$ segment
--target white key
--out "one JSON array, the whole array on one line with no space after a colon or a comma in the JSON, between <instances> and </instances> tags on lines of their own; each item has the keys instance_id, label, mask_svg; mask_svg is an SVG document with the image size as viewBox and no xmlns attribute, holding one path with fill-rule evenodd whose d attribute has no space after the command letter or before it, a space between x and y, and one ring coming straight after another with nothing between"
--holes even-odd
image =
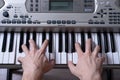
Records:
<instances>
[{"instance_id":1,"label":"white key","mask_svg":"<svg viewBox=\"0 0 120 80\"><path fill-rule=\"evenodd\" d=\"M7 33L7 40L6 47L6 51L2 53L4 53L3 61L3 64L8 64L9 62L9 53L8 53L10 41L10 33Z\"/></svg>"},{"instance_id":2,"label":"white key","mask_svg":"<svg viewBox=\"0 0 120 80\"><path fill-rule=\"evenodd\" d=\"M78 41L81 45L81 35L82 34L78 33Z\"/></svg>"},{"instance_id":3,"label":"white key","mask_svg":"<svg viewBox=\"0 0 120 80\"><path fill-rule=\"evenodd\" d=\"M109 54L105 53L105 52L104 48L105 50L104 45L104 40L103 33L101 33L101 39L102 37L101 41L102 47L101 45L102 49L102 55L104 55L105 59L104 63L102 64L108 64L108 60L110 60L108 58L110 57L106 56L110 54L111 53L107 53Z\"/></svg>"},{"instance_id":4,"label":"white key","mask_svg":"<svg viewBox=\"0 0 120 80\"><path fill-rule=\"evenodd\" d=\"M55 59L56 63L56 64L60 64L61 58L61 53L59 53L59 35L60 34L56 33L56 61Z\"/></svg>"},{"instance_id":5,"label":"white key","mask_svg":"<svg viewBox=\"0 0 120 80\"><path fill-rule=\"evenodd\" d=\"M56 51L55 47L56 49L56 34L54 33L52 34L53 36L52 44L53 42L52 46L54 47L52 49L53 53L50 53L50 59L55 59Z\"/></svg>"},{"instance_id":6,"label":"white key","mask_svg":"<svg viewBox=\"0 0 120 80\"><path fill-rule=\"evenodd\" d=\"M61 64L67 64L67 54L65 52L65 33L62 33L62 34L63 39L62 37L63 41L62 46L63 44L62 48L63 46L63 52L61 54Z\"/></svg>"},{"instance_id":7,"label":"white key","mask_svg":"<svg viewBox=\"0 0 120 80\"><path fill-rule=\"evenodd\" d=\"M85 34L85 42L86 42L88 38L88 34L86 32Z\"/></svg>"},{"instance_id":8,"label":"white key","mask_svg":"<svg viewBox=\"0 0 120 80\"><path fill-rule=\"evenodd\" d=\"M120 44L119 46L120 42L119 39L120 41L120 34L118 32L117 34L117 46L116 46L118 49L119 54L118 58L119 56L119 62L120 60Z\"/></svg>"},{"instance_id":9,"label":"white key","mask_svg":"<svg viewBox=\"0 0 120 80\"><path fill-rule=\"evenodd\" d=\"M67 54L64 52L62 52L61 55L61 64L67 64Z\"/></svg>"},{"instance_id":10,"label":"white key","mask_svg":"<svg viewBox=\"0 0 120 80\"><path fill-rule=\"evenodd\" d=\"M68 61L72 61L72 56L73 58L72 54L73 53L68 53Z\"/></svg>"},{"instance_id":11,"label":"white key","mask_svg":"<svg viewBox=\"0 0 120 80\"><path fill-rule=\"evenodd\" d=\"M17 35L18 34L14 33L14 40L13 47L13 51L8 54L10 54L9 57L9 64L14 64L16 55L16 47Z\"/></svg>"},{"instance_id":12,"label":"white key","mask_svg":"<svg viewBox=\"0 0 120 80\"><path fill-rule=\"evenodd\" d=\"M119 42L117 35L117 33L114 33L114 38L115 42L116 52L113 52L113 54L114 64L120 64L119 55L119 50L118 46L119 46L118 42Z\"/></svg>"},{"instance_id":13,"label":"white key","mask_svg":"<svg viewBox=\"0 0 120 80\"><path fill-rule=\"evenodd\" d=\"M92 35L92 50L94 50L95 46L98 45L97 40L97 36L95 36L95 33L90 34ZM96 39L95 40L95 38L96 38Z\"/></svg>"},{"instance_id":14,"label":"white key","mask_svg":"<svg viewBox=\"0 0 120 80\"><path fill-rule=\"evenodd\" d=\"M67 34L69 35L69 45L68 47L70 54L72 50L71 49L71 33Z\"/></svg>"},{"instance_id":15,"label":"white key","mask_svg":"<svg viewBox=\"0 0 120 80\"><path fill-rule=\"evenodd\" d=\"M42 44L42 33L37 33L38 41L38 47L40 48Z\"/></svg>"},{"instance_id":16,"label":"white key","mask_svg":"<svg viewBox=\"0 0 120 80\"><path fill-rule=\"evenodd\" d=\"M50 60L56 59L55 58L56 52L55 47L56 49L55 45L56 47L56 34L54 33L51 35L53 36L52 43L53 43L52 46L52 51L54 52L50 53Z\"/></svg>"},{"instance_id":17,"label":"white key","mask_svg":"<svg viewBox=\"0 0 120 80\"><path fill-rule=\"evenodd\" d=\"M111 45L110 44L111 44L110 37L109 33L107 33L107 37L108 37L108 49L109 49L109 53L107 53L107 55L109 57L109 59L108 59L108 64L113 64L114 62L113 54L111 49ZM110 62L112 60L112 62ZM109 55L109 56L108 55ZM110 56L110 57L109 57ZM110 59L111 58L111 59ZM109 60L110 60L110 61Z\"/></svg>"},{"instance_id":18,"label":"white key","mask_svg":"<svg viewBox=\"0 0 120 80\"><path fill-rule=\"evenodd\" d=\"M7 80L7 69L0 69L0 80Z\"/></svg>"},{"instance_id":19,"label":"white key","mask_svg":"<svg viewBox=\"0 0 120 80\"><path fill-rule=\"evenodd\" d=\"M78 59L78 55L75 51L75 53L73 53L73 63L76 64L77 64Z\"/></svg>"},{"instance_id":20,"label":"white key","mask_svg":"<svg viewBox=\"0 0 120 80\"><path fill-rule=\"evenodd\" d=\"M113 56L111 52L108 52L107 54L107 58L108 64L113 64Z\"/></svg>"},{"instance_id":21,"label":"white key","mask_svg":"<svg viewBox=\"0 0 120 80\"><path fill-rule=\"evenodd\" d=\"M62 33L62 37L63 41L62 46L63 44L62 48L63 46L63 52L65 52L65 33Z\"/></svg>"},{"instance_id":22,"label":"white key","mask_svg":"<svg viewBox=\"0 0 120 80\"><path fill-rule=\"evenodd\" d=\"M3 55L2 50L3 38L4 34L2 32L0 35L0 64L2 64L3 60Z\"/></svg>"},{"instance_id":23,"label":"white key","mask_svg":"<svg viewBox=\"0 0 120 80\"><path fill-rule=\"evenodd\" d=\"M73 63L76 64L77 64L78 58L77 52L74 52L73 55ZM78 35L79 34L75 33L75 42L78 42Z\"/></svg>"},{"instance_id":24,"label":"white key","mask_svg":"<svg viewBox=\"0 0 120 80\"><path fill-rule=\"evenodd\" d=\"M24 52L20 53L19 50L20 38L20 33L17 33L17 47L16 60L16 64L20 64L18 61L18 57L24 57L25 55L25 53ZM26 44L26 33L24 33L24 37L23 44Z\"/></svg>"},{"instance_id":25,"label":"white key","mask_svg":"<svg viewBox=\"0 0 120 80\"><path fill-rule=\"evenodd\" d=\"M47 53L45 53L48 60L50 59L50 58L49 54L50 55L49 51L49 47L47 45L46 52ZM46 39L49 40L49 33L46 33Z\"/></svg>"},{"instance_id":26,"label":"white key","mask_svg":"<svg viewBox=\"0 0 120 80\"><path fill-rule=\"evenodd\" d=\"M27 35L28 34L24 33L24 43L22 44L26 44L26 41ZM21 57L25 57L25 53L23 52L22 51Z\"/></svg>"},{"instance_id":27,"label":"white key","mask_svg":"<svg viewBox=\"0 0 120 80\"><path fill-rule=\"evenodd\" d=\"M18 62L18 58L21 54L20 55L19 50L20 38L20 33L17 33L17 47L16 51L17 49L16 56L16 64L21 64Z\"/></svg>"}]
</instances>

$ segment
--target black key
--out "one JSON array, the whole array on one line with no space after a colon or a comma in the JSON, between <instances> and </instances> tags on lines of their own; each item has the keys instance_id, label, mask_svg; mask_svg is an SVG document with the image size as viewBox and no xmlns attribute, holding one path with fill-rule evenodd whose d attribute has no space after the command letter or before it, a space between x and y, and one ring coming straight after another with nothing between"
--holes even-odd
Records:
<instances>
[{"instance_id":1,"label":"black key","mask_svg":"<svg viewBox=\"0 0 120 80\"><path fill-rule=\"evenodd\" d=\"M63 47L63 40L62 42L63 38L62 40L63 36L62 38L62 32L59 32L59 52L62 52L63 49L62 45Z\"/></svg>"},{"instance_id":2,"label":"black key","mask_svg":"<svg viewBox=\"0 0 120 80\"><path fill-rule=\"evenodd\" d=\"M97 36L98 44L100 47L100 53L102 53L102 44L101 37L101 33L97 33Z\"/></svg>"},{"instance_id":3,"label":"black key","mask_svg":"<svg viewBox=\"0 0 120 80\"><path fill-rule=\"evenodd\" d=\"M115 43L115 39L112 31L110 34L111 46L112 52L115 52L116 50Z\"/></svg>"},{"instance_id":4,"label":"black key","mask_svg":"<svg viewBox=\"0 0 120 80\"><path fill-rule=\"evenodd\" d=\"M69 45L69 36L68 32L65 32L65 52L68 53L69 51L68 47Z\"/></svg>"},{"instance_id":5,"label":"black key","mask_svg":"<svg viewBox=\"0 0 120 80\"><path fill-rule=\"evenodd\" d=\"M50 31L49 36L49 52L52 53L53 41L52 31L51 33Z\"/></svg>"},{"instance_id":6,"label":"black key","mask_svg":"<svg viewBox=\"0 0 120 80\"><path fill-rule=\"evenodd\" d=\"M44 31L42 34L42 44L46 39L46 33Z\"/></svg>"},{"instance_id":7,"label":"black key","mask_svg":"<svg viewBox=\"0 0 120 80\"><path fill-rule=\"evenodd\" d=\"M83 51L84 53L85 51L85 35L82 31L81 34L81 47Z\"/></svg>"},{"instance_id":8,"label":"black key","mask_svg":"<svg viewBox=\"0 0 120 80\"><path fill-rule=\"evenodd\" d=\"M90 32L86 33L88 34L88 39L89 39L93 38L91 37L91 33Z\"/></svg>"},{"instance_id":9,"label":"black key","mask_svg":"<svg viewBox=\"0 0 120 80\"><path fill-rule=\"evenodd\" d=\"M20 34L20 41L19 48L19 52L22 53L23 51L21 46L22 46L24 39L24 33L22 31Z\"/></svg>"},{"instance_id":10,"label":"black key","mask_svg":"<svg viewBox=\"0 0 120 80\"><path fill-rule=\"evenodd\" d=\"M104 39L104 43L105 53L109 52L108 43L108 38L107 33L103 33Z\"/></svg>"},{"instance_id":11,"label":"black key","mask_svg":"<svg viewBox=\"0 0 120 80\"><path fill-rule=\"evenodd\" d=\"M36 32L33 32L33 39L35 42L36 44Z\"/></svg>"},{"instance_id":12,"label":"black key","mask_svg":"<svg viewBox=\"0 0 120 80\"><path fill-rule=\"evenodd\" d=\"M75 35L72 31L71 36L71 48L72 52L75 52L75 45L74 47L75 41Z\"/></svg>"},{"instance_id":13,"label":"black key","mask_svg":"<svg viewBox=\"0 0 120 80\"><path fill-rule=\"evenodd\" d=\"M14 32L11 32L10 37L10 43L9 48L9 52L12 52L13 50L14 38Z\"/></svg>"},{"instance_id":14,"label":"black key","mask_svg":"<svg viewBox=\"0 0 120 80\"><path fill-rule=\"evenodd\" d=\"M27 34L26 37L27 35L26 40L26 45L29 50L29 42L30 36L30 32L25 33Z\"/></svg>"},{"instance_id":15,"label":"black key","mask_svg":"<svg viewBox=\"0 0 120 80\"><path fill-rule=\"evenodd\" d=\"M90 32L88 32L87 35L88 35L88 39L91 39L92 41L92 36ZM91 50L92 52L92 48L91 46ZM91 45L93 45L92 43Z\"/></svg>"},{"instance_id":16,"label":"black key","mask_svg":"<svg viewBox=\"0 0 120 80\"><path fill-rule=\"evenodd\" d=\"M7 32L4 32L4 35L2 48L2 52L5 52L6 51L7 43L6 45L7 41Z\"/></svg>"}]
</instances>

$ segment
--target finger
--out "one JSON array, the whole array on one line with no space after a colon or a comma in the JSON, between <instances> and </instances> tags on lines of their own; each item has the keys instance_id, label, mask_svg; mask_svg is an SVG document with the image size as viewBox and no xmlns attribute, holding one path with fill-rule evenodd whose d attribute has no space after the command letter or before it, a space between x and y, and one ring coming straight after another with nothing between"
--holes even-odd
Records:
<instances>
[{"instance_id":1,"label":"finger","mask_svg":"<svg viewBox=\"0 0 120 80\"><path fill-rule=\"evenodd\" d=\"M38 52L40 53L38 54L44 53L48 45L48 40L45 40Z\"/></svg>"},{"instance_id":2,"label":"finger","mask_svg":"<svg viewBox=\"0 0 120 80\"><path fill-rule=\"evenodd\" d=\"M81 48L79 43L75 43L75 48L79 57L80 56L84 53L83 52Z\"/></svg>"},{"instance_id":3,"label":"finger","mask_svg":"<svg viewBox=\"0 0 120 80\"><path fill-rule=\"evenodd\" d=\"M24 43L22 46L22 50L24 51L26 55L30 52L29 51L26 45Z\"/></svg>"},{"instance_id":4,"label":"finger","mask_svg":"<svg viewBox=\"0 0 120 80\"><path fill-rule=\"evenodd\" d=\"M105 60L105 57L99 57L101 58L97 58L97 63L99 63L99 66L103 66L102 65Z\"/></svg>"},{"instance_id":5,"label":"finger","mask_svg":"<svg viewBox=\"0 0 120 80\"><path fill-rule=\"evenodd\" d=\"M23 63L23 57L19 57L18 60L20 63Z\"/></svg>"},{"instance_id":6,"label":"finger","mask_svg":"<svg viewBox=\"0 0 120 80\"><path fill-rule=\"evenodd\" d=\"M55 64L55 60L50 60L51 69L52 68L53 68Z\"/></svg>"},{"instance_id":7,"label":"finger","mask_svg":"<svg viewBox=\"0 0 120 80\"><path fill-rule=\"evenodd\" d=\"M105 57L101 57L101 63L102 65L105 60Z\"/></svg>"},{"instance_id":8,"label":"finger","mask_svg":"<svg viewBox=\"0 0 120 80\"><path fill-rule=\"evenodd\" d=\"M35 44L34 40L30 39L32 40L29 40L30 46L30 51L33 53L35 53L36 48L36 44Z\"/></svg>"},{"instance_id":9,"label":"finger","mask_svg":"<svg viewBox=\"0 0 120 80\"><path fill-rule=\"evenodd\" d=\"M72 74L76 73L75 72L75 67L72 61L69 61L68 64L68 66Z\"/></svg>"},{"instance_id":10,"label":"finger","mask_svg":"<svg viewBox=\"0 0 120 80\"><path fill-rule=\"evenodd\" d=\"M98 55L98 54L100 50L100 47L98 46L96 46L93 52L93 56L94 58L99 56Z\"/></svg>"},{"instance_id":11,"label":"finger","mask_svg":"<svg viewBox=\"0 0 120 80\"><path fill-rule=\"evenodd\" d=\"M85 52L90 54L91 52L91 39L88 39L86 42L86 51Z\"/></svg>"}]
</instances>

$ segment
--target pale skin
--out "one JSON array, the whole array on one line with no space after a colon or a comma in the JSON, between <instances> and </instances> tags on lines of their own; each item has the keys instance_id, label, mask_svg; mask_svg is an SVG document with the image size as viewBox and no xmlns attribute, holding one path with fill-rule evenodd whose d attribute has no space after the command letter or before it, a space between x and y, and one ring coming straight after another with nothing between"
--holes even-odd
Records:
<instances>
[{"instance_id":1,"label":"pale skin","mask_svg":"<svg viewBox=\"0 0 120 80\"><path fill-rule=\"evenodd\" d=\"M49 62L45 55L46 48L48 44L48 40L45 40L40 49L38 49L34 41L33 40L29 40L30 45L30 49L27 48L26 45L22 45L22 48L26 55L25 57L19 57L19 59L18 59L22 64L23 71L23 75L22 80L42 80L42 78L44 74L45 73L49 71L53 68L55 63L54 60L50 60ZM86 49L85 54L81 49L79 43L75 43L75 47L78 54L78 61L76 65L76 66L71 62L73 61L69 61L68 64L68 66L72 74L79 78L81 80L101 80L102 64L104 60L104 58L102 57L98 57L98 53L100 49L99 46L96 46L96 47L92 53L91 48L91 41L89 38L86 42Z\"/></svg>"}]
</instances>

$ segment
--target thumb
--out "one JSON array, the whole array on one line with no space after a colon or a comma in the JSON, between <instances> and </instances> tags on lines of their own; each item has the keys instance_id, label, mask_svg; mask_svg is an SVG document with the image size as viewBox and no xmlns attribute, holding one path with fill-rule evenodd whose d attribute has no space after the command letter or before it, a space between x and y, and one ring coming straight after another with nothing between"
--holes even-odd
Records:
<instances>
[{"instance_id":1,"label":"thumb","mask_svg":"<svg viewBox=\"0 0 120 80\"><path fill-rule=\"evenodd\" d=\"M68 64L68 66L70 70L72 73L73 75L75 72L75 67L72 61L69 61Z\"/></svg>"},{"instance_id":2,"label":"thumb","mask_svg":"<svg viewBox=\"0 0 120 80\"><path fill-rule=\"evenodd\" d=\"M21 64L23 61L23 57L19 57L18 60Z\"/></svg>"}]
</instances>

